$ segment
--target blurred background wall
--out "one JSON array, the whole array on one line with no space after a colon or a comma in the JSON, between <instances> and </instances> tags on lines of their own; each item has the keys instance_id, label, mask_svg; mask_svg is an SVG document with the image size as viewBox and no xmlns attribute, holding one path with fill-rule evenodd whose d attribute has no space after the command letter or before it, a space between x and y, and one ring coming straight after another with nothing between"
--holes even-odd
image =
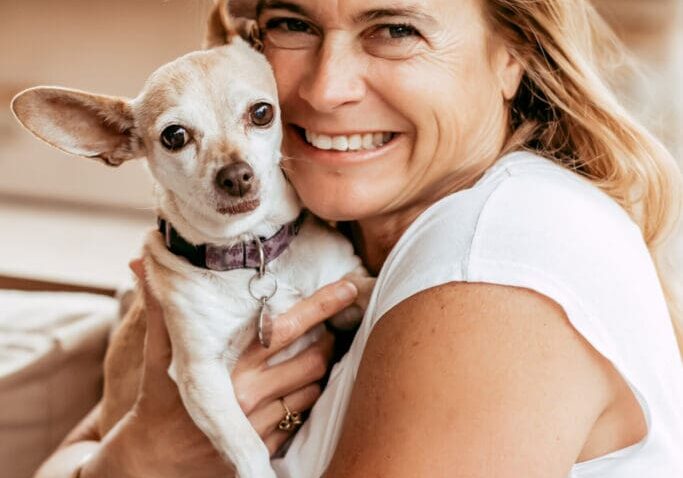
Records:
<instances>
[{"instance_id":1,"label":"blurred background wall","mask_svg":"<svg viewBox=\"0 0 683 478\"><path fill-rule=\"evenodd\" d=\"M593 0L599 10L632 53L640 70L617 83L621 85L620 92L624 103L665 143L680 162L683 155L683 136L682 132L683 120L683 0Z\"/></svg>"},{"instance_id":2,"label":"blurred background wall","mask_svg":"<svg viewBox=\"0 0 683 478\"><path fill-rule=\"evenodd\" d=\"M128 276L126 266L127 258L135 255L143 233L153 222L151 185L142 163L130 162L117 169L107 168L97 163L64 155L40 143L19 127L8 108L11 98L23 88L40 84L55 84L115 95L135 96L146 78L157 66L200 46L209 0L0 0L0 174L0 277L16 277L113 288ZM627 104L667 145L678 159L683 157L683 43L682 0L595 0L598 7L643 65L643 74L623 79L621 93Z\"/></svg>"},{"instance_id":3,"label":"blurred background wall","mask_svg":"<svg viewBox=\"0 0 683 478\"><path fill-rule=\"evenodd\" d=\"M142 235L154 222L151 182L142 162L131 161L118 168L109 168L95 162L62 154L38 141L20 127L9 110L10 98L25 88L37 85L59 85L118 96L136 96L150 73L159 66L185 53L199 48L210 3L203 0L0 0L0 160L0 276L9 277L93 286L114 289L128 279L127 261L137 254Z\"/></svg>"},{"instance_id":4,"label":"blurred background wall","mask_svg":"<svg viewBox=\"0 0 683 478\"><path fill-rule=\"evenodd\" d=\"M7 107L14 94L26 87L42 84L58 85L115 95L136 96L147 77L156 67L199 46L204 26L205 9L201 0L113 0L0 0L0 43L3 47L0 56L0 132L2 140L0 144L0 193L80 202L86 199L96 204L130 208L150 207L149 188L141 164L129 164L116 170L61 154L38 142L19 128Z\"/></svg>"},{"instance_id":5,"label":"blurred background wall","mask_svg":"<svg viewBox=\"0 0 683 478\"><path fill-rule=\"evenodd\" d=\"M605 19L609 22L633 56L639 69L633 74L616 81L622 101L653 133L661 139L678 161L679 166L683 169L683 0L593 0ZM683 288L683 220L672 238L667 259L669 272L679 283L679 287Z\"/></svg>"}]
</instances>

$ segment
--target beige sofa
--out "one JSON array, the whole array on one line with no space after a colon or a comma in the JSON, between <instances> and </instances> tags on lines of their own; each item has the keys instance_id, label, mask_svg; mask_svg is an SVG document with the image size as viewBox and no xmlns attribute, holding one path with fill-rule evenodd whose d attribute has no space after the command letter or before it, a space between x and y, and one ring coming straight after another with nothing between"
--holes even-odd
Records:
<instances>
[{"instance_id":1,"label":"beige sofa","mask_svg":"<svg viewBox=\"0 0 683 478\"><path fill-rule=\"evenodd\" d=\"M118 302L110 297L80 293L27 292L0 290L0 475L7 478L29 478L38 466L54 449L64 436L97 401L101 393L102 361L111 328L117 317Z\"/></svg>"}]
</instances>

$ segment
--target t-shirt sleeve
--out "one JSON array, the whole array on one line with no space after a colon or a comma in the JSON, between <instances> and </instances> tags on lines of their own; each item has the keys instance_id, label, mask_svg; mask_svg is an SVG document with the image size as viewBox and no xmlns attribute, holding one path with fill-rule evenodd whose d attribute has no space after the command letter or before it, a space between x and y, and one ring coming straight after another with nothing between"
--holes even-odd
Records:
<instances>
[{"instance_id":1,"label":"t-shirt sleeve","mask_svg":"<svg viewBox=\"0 0 683 478\"><path fill-rule=\"evenodd\" d=\"M655 268L639 228L621 207L603 192L579 179L568 179L564 177L538 179L532 175L513 176L502 182L483 210L471 245L466 276L466 281L494 283L530 289L550 298L562 307L574 327L597 349L608 358L616 359L621 352L616 345L632 342L635 330L642 326L644 314L668 315ZM656 308L647 313L644 304Z\"/></svg>"},{"instance_id":2,"label":"t-shirt sleeve","mask_svg":"<svg viewBox=\"0 0 683 478\"><path fill-rule=\"evenodd\" d=\"M419 216L404 234L390 254L385 263L376 287L377 303L373 319L377 320L393 307L407 298L424 290L449 282L466 280L470 249L475 232L480 213L493 189L488 187L486 190L470 190L461 192L441 200Z\"/></svg>"},{"instance_id":3,"label":"t-shirt sleeve","mask_svg":"<svg viewBox=\"0 0 683 478\"><path fill-rule=\"evenodd\" d=\"M529 289L549 298L561 306L573 327L602 355L608 359L629 384L640 404L649 427L651 423L650 403L657 400L659 383L646 363L663 364L658 371L674 366L677 358L675 341L666 303L654 264L638 227L621 207L604 193L584 180L569 173L539 175L529 174L519 175L509 174L490 191L467 194L437 203L396 247L377 296L377 313L371 318L377 323L391 308L421 291L450 282L488 283Z\"/></svg>"},{"instance_id":4,"label":"t-shirt sleeve","mask_svg":"<svg viewBox=\"0 0 683 478\"><path fill-rule=\"evenodd\" d=\"M546 173L542 175L526 174L510 174L488 191L474 191L439 202L414 224L389 258L390 263L378 294L377 320L390 309L409 297L427 289L450 282L480 282L527 288L550 298L563 307L572 324L604 355L612 359L624 351L615 350L614 343L628 343L636 329L642 326L643 314L668 315L656 271L639 229L623 209L604 193L584 180L566 173ZM643 303L656 309L645 311Z\"/></svg>"}]
</instances>

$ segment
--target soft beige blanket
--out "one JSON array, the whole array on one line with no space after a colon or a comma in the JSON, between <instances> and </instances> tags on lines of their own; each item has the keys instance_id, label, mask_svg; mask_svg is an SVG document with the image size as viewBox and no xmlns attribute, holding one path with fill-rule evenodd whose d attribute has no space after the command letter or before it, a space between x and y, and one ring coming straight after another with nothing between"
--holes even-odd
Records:
<instances>
[{"instance_id":1,"label":"soft beige blanket","mask_svg":"<svg viewBox=\"0 0 683 478\"><path fill-rule=\"evenodd\" d=\"M109 333L117 315L117 301L108 297L86 294L0 291L0 475L13 478L29 478L40 463L55 447L69 430L97 401L101 393L102 361Z\"/></svg>"}]
</instances>

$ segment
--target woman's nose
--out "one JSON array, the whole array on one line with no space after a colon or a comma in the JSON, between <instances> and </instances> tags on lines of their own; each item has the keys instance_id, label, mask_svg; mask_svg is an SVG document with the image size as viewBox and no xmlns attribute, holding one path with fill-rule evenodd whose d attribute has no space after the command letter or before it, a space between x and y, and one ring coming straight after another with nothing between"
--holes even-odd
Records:
<instances>
[{"instance_id":1,"label":"woman's nose","mask_svg":"<svg viewBox=\"0 0 683 478\"><path fill-rule=\"evenodd\" d=\"M339 107L360 102L366 94L366 86L362 68L362 63L348 48L338 45L324 43L321 47L318 56L319 62L311 70L299 86L299 96L309 103L314 110L321 112L331 112Z\"/></svg>"}]
</instances>

